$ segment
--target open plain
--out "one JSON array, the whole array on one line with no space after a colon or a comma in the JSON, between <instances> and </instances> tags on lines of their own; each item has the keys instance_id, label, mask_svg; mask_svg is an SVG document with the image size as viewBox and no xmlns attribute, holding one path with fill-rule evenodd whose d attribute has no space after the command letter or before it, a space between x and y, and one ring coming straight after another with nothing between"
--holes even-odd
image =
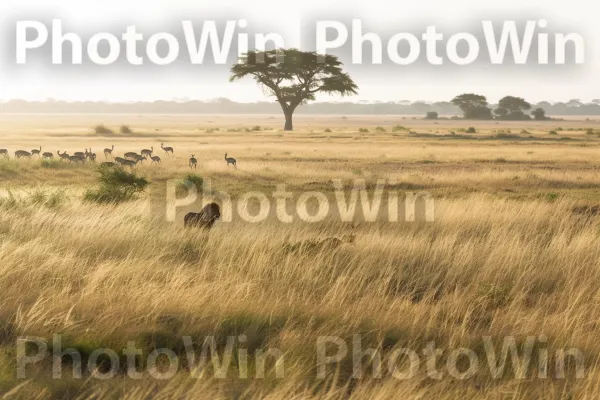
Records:
<instances>
[{"instance_id":1,"label":"open plain","mask_svg":"<svg viewBox=\"0 0 600 400\"><path fill-rule=\"evenodd\" d=\"M283 132L279 115L0 115L0 149L7 149L9 158L0 157L0 388L10 398L202 398L339 399L352 398L443 399L595 399L600 390L600 120L596 117L536 122L488 122L445 119L430 121L408 116L296 116L294 132ZM163 204L165 182L195 174L235 199L249 192L271 193L282 183L297 196L317 190L334 200L333 180L346 181L349 196L353 180L364 179L370 194L377 179L385 179L402 199L406 193L428 192L435 203L435 219L392 222L384 211L373 222L345 223L333 216L316 223L285 223L272 218L256 223L219 221L210 232L184 229L181 219L169 223L152 204ZM132 169L151 183L138 200L116 205L100 205L82 201L83 193L97 183L99 163L112 160L102 150L114 146L113 157L150 148L162 159L158 166L146 161ZM75 377L73 360L64 356L60 378L52 378L56 368L51 357L26 366L24 379L17 376L18 337L44 337L51 356L55 333L62 336L62 349L74 348L82 355L83 377ZM205 337L213 337L221 355L227 353L227 337L238 337L226 376L218 376L212 364L202 377L193 377L182 338L189 335L199 349ZM507 360L504 372L496 376L490 367L486 336L492 339L499 360L504 339L513 337L521 353L529 337L536 337L531 364L520 369ZM98 348L115 349L122 366L112 379L100 379L87 369L89 357ZM178 369L165 380L144 370L149 352L165 347L178 357ZM325 376L319 376L319 337L336 337L347 345L347 356L326 365ZM379 377L371 354L360 358L362 376L353 376L357 364L351 353L357 334L364 348L378 349L382 367ZM143 351L136 365L142 376L135 380L123 370L128 340ZM88 149L97 154L97 162L75 163L58 160L57 150L71 154ZM441 351L434 364L443 376L433 375L422 353L432 341ZM15 158L15 151L39 149L53 154L53 160ZM422 360L413 370L407 351L389 362L396 348L412 349ZM563 369L558 361L564 349L579 350L567 358ZM165 355L156 367L164 374L172 364ZM257 357L268 349L275 349L262 367ZM469 357L453 357L458 348L470 349ZM114 133L96 133L93 128L101 123ZM237 159L237 168L227 165L224 154ZM191 154L199 161L195 170L187 165ZM162 143L174 149L172 156L161 150ZM119 133L123 124L132 132Z\"/></svg>"}]
</instances>

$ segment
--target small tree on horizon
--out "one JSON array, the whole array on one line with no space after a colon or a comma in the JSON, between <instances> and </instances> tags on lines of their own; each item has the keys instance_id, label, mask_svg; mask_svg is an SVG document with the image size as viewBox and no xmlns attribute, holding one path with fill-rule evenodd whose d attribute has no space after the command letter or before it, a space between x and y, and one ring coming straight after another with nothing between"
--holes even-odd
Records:
<instances>
[{"instance_id":1,"label":"small tree on horizon","mask_svg":"<svg viewBox=\"0 0 600 400\"><path fill-rule=\"evenodd\" d=\"M285 118L284 130L289 131L293 130L292 116L298 106L314 99L317 92L332 94L336 93L342 96L357 94L357 86L350 77L342 69L342 64L335 56L327 55L320 55L315 52L305 52L295 49L280 49L265 51L251 51L242 56L239 63L231 68L231 82L250 76L261 86L263 87L268 95L275 96L283 111Z\"/></svg>"},{"instance_id":2,"label":"small tree on horizon","mask_svg":"<svg viewBox=\"0 0 600 400\"><path fill-rule=\"evenodd\" d=\"M548 118L546 115L545 110L541 108L535 108L531 113L535 120L547 120Z\"/></svg>"},{"instance_id":3,"label":"small tree on horizon","mask_svg":"<svg viewBox=\"0 0 600 400\"><path fill-rule=\"evenodd\" d=\"M465 119L492 119L492 111L486 106L488 105L486 97L484 96L471 93L466 93L455 97L451 102L463 111Z\"/></svg>"},{"instance_id":4,"label":"small tree on horizon","mask_svg":"<svg viewBox=\"0 0 600 400\"><path fill-rule=\"evenodd\" d=\"M494 112L500 119L511 120L526 120L531 118L524 112L531 109L532 105L528 102L523 99L523 98L511 96L505 96L498 102L498 108Z\"/></svg>"}]
</instances>

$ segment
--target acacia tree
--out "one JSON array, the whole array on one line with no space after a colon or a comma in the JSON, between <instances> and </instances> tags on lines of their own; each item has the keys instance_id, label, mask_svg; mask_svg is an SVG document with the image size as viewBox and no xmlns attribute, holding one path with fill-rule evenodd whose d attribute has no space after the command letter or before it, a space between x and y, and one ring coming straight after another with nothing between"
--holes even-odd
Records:
<instances>
[{"instance_id":1,"label":"acacia tree","mask_svg":"<svg viewBox=\"0 0 600 400\"><path fill-rule=\"evenodd\" d=\"M499 108L494 111L497 116L501 119L514 120L524 120L531 118L523 112L532 108L531 104L522 98L511 96L506 96L500 100L498 104Z\"/></svg>"},{"instance_id":2,"label":"acacia tree","mask_svg":"<svg viewBox=\"0 0 600 400\"><path fill-rule=\"evenodd\" d=\"M285 118L284 130L289 131L293 130L292 116L298 106L316 98L315 94L319 92L331 94L337 93L343 96L356 94L358 88L349 75L342 71L342 64L335 56L318 54L314 52L303 52L296 49L280 49L259 52L251 51L242 56L239 63L232 67L230 81L235 81L248 76L252 77L258 84L264 88L268 95L275 96L283 111Z\"/></svg>"},{"instance_id":3,"label":"acacia tree","mask_svg":"<svg viewBox=\"0 0 600 400\"><path fill-rule=\"evenodd\" d=\"M470 93L466 93L455 97L451 102L462 110L466 119L492 119L491 109L487 107L488 104L485 96Z\"/></svg>"}]
</instances>

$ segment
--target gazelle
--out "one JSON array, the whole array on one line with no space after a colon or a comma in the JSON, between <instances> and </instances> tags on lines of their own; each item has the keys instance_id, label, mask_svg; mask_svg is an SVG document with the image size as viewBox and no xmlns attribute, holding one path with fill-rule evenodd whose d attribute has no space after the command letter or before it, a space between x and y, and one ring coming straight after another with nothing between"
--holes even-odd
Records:
<instances>
[{"instance_id":1,"label":"gazelle","mask_svg":"<svg viewBox=\"0 0 600 400\"><path fill-rule=\"evenodd\" d=\"M87 150L86 148L86 152L76 152L75 151L74 156L79 157L84 159L87 158Z\"/></svg>"},{"instance_id":2,"label":"gazelle","mask_svg":"<svg viewBox=\"0 0 600 400\"><path fill-rule=\"evenodd\" d=\"M0 155L1 155L7 158L9 157L8 150L4 149L0 149Z\"/></svg>"},{"instance_id":3,"label":"gazelle","mask_svg":"<svg viewBox=\"0 0 600 400\"><path fill-rule=\"evenodd\" d=\"M61 160L69 159L69 154L65 152L61 154L59 149L57 152L58 156L62 159Z\"/></svg>"},{"instance_id":4,"label":"gazelle","mask_svg":"<svg viewBox=\"0 0 600 400\"><path fill-rule=\"evenodd\" d=\"M44 152L42 155L43 158L46 159L52 159L53 157L53 153L48 152Z\"/></svg>"},{"instance_id":5,"label":"gazelle","mask_svg":"<svg viewBox=\"0 0 600 400\"><path fill-rule=\"evenodd\" d=\"M87 154L88 159L93 162L97 161L96 160L96 154L92 152L91 148L90 148L88 153Z\"/></svg>"},{"instance_id":6,"label":"gazelle","mask_svg":"<svg viewBox=\"0 0 600 400\"><path fill-rule=\"evenodd\" d=\"M79 162L84 163L85 161L85 156L74 155L72 156L68 156L69 161L72 162Z\"/></svg>"},{"instance_id":7,"label":"gazelle","mask_svg":"<svg viewBox=\"0 0 600 400\"><path fill-rule=\"evenodd\" d=\"M120 157L116 157L115 160L115 162L123 166L128 166L132 168L136 166L137 162L132 160L125 159Z\"/></svg>"},{"instance_id":8,"label":"gazelle","mask_svg":"<svg viewBox=\"0 0 600 400\"><path fill-rule=\"evenodd\" d=\"M141 150L141 155L143 156L152 157L153 152L153 148L152 146L150 150L146 149Z\"/></svg>"},{"instance_id":9,"label":"gazelle","mask_svg":"<svg viewBox=\"0 0 600 400\"><path fill-rule=\"evenodd\" d=\"M164 143L161 143L161 147L165 152L166 153L168 154L169 153L173 154L173 148L171 147L164 147Z\"/></svg>"},{"instance_id":10,"label":"gazelle","mask_svg":"<svg viewBox=\"0 0 600 400\"><path fill-rule=\"evenodd\" d=\"M24 157L29 158L31 158L31 153L28 152L23 150L19 150L15 152L15 158L19 159L20 158Z\"/></svg>"},{"instance_id":11,"label":"gazelle","mask_svg":"<svg viewBox=\"0 0 600 400\"><path fill-rule=\"evenodd\" d=\"M135 159L138 155L137 153L133 152L128 152L124 154L125 159L126 158Z\"/></svg>"},{"instance_id":12,"label":"gazelle","mask_svg":"<svg viewBox=\"0 0 600 400\"><path fill-rule=\"evenodd\" d=\"M189 167L192 168L196 169L197 167L197 160L194 155L191 155L191 158L189 160Z\"/></svg>"},{"instance_id":13,"label":"gazelle","mask_svg":"<svg viewBox=\"0 0 600 400\"><path fill-rule=\"evenodd\" d=\"M31 150L31 154L34 155L38 155L36 156L40 157L40 153L41 153L42 148L41 145L39 149L40 150L36 149Z\"/></svg>"},{"instance_id":14,"label":"gazelle","mask_svg":"<svg viewBox=\"0 0 600 400\"><path fill-rule=\"evenodd\" d=\"M236 159L234 158L229 158L227 157L227 153L225 153L225 159L227 163L227 166L232 165L236 168L237 168L236 163Z\"/></svg>"},{"instance_id":15,"label":"gazelle","mask_svg":"<svg viewBox=\"0 0 600 400\"><path fill-rule=\"evenodd\" d=\"M136 163L138 162L142 162L146 160L147 160L147 158L146 156L138 155L136 154L133 158Z\"/></svg>"},{"instance_id":16,"label":"gazelle","mask_svg":"<svg viewBox=\"0 0 600 400\"><path fill-rule=\"evenodd\" d=\"M161 162L161 160L159 156L151 156L152 164L160 164Z\"/></svg>"},{"instance_id":17,"label":"gazelle","mask_svg":"<svg viewBox=\"0 0 600 400\"><path fill-rule=\"evenodd\" d=\"M114 149L114 145L111 145L113 146L109 149L110 148L105 148L104 151L105 158L108 159L109 155L112 159L112 152Z\"/></svg>"}]
</instances>

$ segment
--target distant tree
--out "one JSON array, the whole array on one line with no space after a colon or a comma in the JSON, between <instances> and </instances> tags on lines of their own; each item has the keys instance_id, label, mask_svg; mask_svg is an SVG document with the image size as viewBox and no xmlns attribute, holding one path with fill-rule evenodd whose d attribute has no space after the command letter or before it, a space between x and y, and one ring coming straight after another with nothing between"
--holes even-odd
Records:
<instances>
[{"instance_id":1,"label":"distant tree","mask_svg":"<svg viewBox=\"0 0 600 400\"><path fill-rule=\"evenodd\" d=\"M594 99L593 98L592 103L600 105L600 99Z\"/></svg>"},{"instance_id":2,"label":"distant tree","mask_svg":"<svg viewBox=\"0 0 600 400\"><path fill-rule=\"evenodd\" d=\"M580 99L572 99L568 101L567 104L568 107L578 107L582 105L584 105L583 104Z\"/></svg>"},{"instance_id":3,"label":"distant tree","mask_svg":"<svg viewBox=\"0 0 600 400\"><path fill-rule=\"evenodd\" d=\"M292 117L295 110L298 106L311 100L315 100L315 94L319 92L332 94L337 93L342 96L356 94L358 88L349 75L342 71L342 63L333 55L320 55L315 52L305 52L295 49L281 49L258 52L251 51L242 56L239 63L232 67L230 81L239 80L249 75L271 95L275 96L282 109L285 116L285 123L284 130L289 131L293 129Z\"/></svg>"},{"instance_id":4,"label":"distant tree","mask_svg":"<svg viewBox=\"0 0 600 400\"><path fill-rule=\"evenodd\" d=\"M464 118L469 119L492 119L492 115L491 110L486 106L488 105L486 97L481 95L473 94L463 94L454 98L451 102L462 110L464 114Z\"/></svg>"},{"instance_id":5,"label":"distant tree","mask_svg":"<svg viewBox=\"0 0 600 400\"><path fill-rule=\"evenodd\" d=\"M550 102L544 101L542 101L538 103L537 102L536 106L542 108L546 109L552 107L552 104Z\"/></svg>"},{"instance_id":6,"label":"distant tree","mask_svg":"<svg viewBox=\"0 0 600 400\"><path fill-rule=\"evenodd\" d=\"M506 96L499 101L498 107L494 112L498 117L499 119L510 120L526 120L531 118L523 111L529 110L532 108L531 104L526 101L522 98L510 96Z\"/></svg>"},{"instance_id":7,"label":"distant tree","mask_svg":"<svg viewBox=\"0 0 600 400\"><path fill-rule=\"evenodd\" d=\"M413 103L410 105L420 113L424 113L429 111L431 109L431 105L426 103L427 102L419 101Z\"/></svg>"},{"instance_id":8,"label":"distant tree","mask_svg":"<svg viewBox=\"0 0 600 400\"><path fill-rule=\"evenodd\" d=\"M432 120L437 120L439 115L438 114L438 113L434 111L431 111L426 113L425 119Z\"/></svg>"},{"instance_id":9,"label":"distant tree","mask_svg":"<svg viewBox=\"0 0 600 400\"><path fill-rule=\"evenodd\" d=\"M548 118L546 115L545 110L541 108L535 108L531 113L535 120L547 120Z\"/></svg>"},{"instance_id":10,"label":"distant tree","mask_svg":"<svg viewBox=\"0 0 600 400\"><path fill-rule=\"evenodd\" d=\"M515 97L511 96L506 96L500 100L498 104L499 108L503 108L510 112L518 111L522 111L531 109L531 104L526 101L522 98Z\"/></svg>"}]
</instances>

